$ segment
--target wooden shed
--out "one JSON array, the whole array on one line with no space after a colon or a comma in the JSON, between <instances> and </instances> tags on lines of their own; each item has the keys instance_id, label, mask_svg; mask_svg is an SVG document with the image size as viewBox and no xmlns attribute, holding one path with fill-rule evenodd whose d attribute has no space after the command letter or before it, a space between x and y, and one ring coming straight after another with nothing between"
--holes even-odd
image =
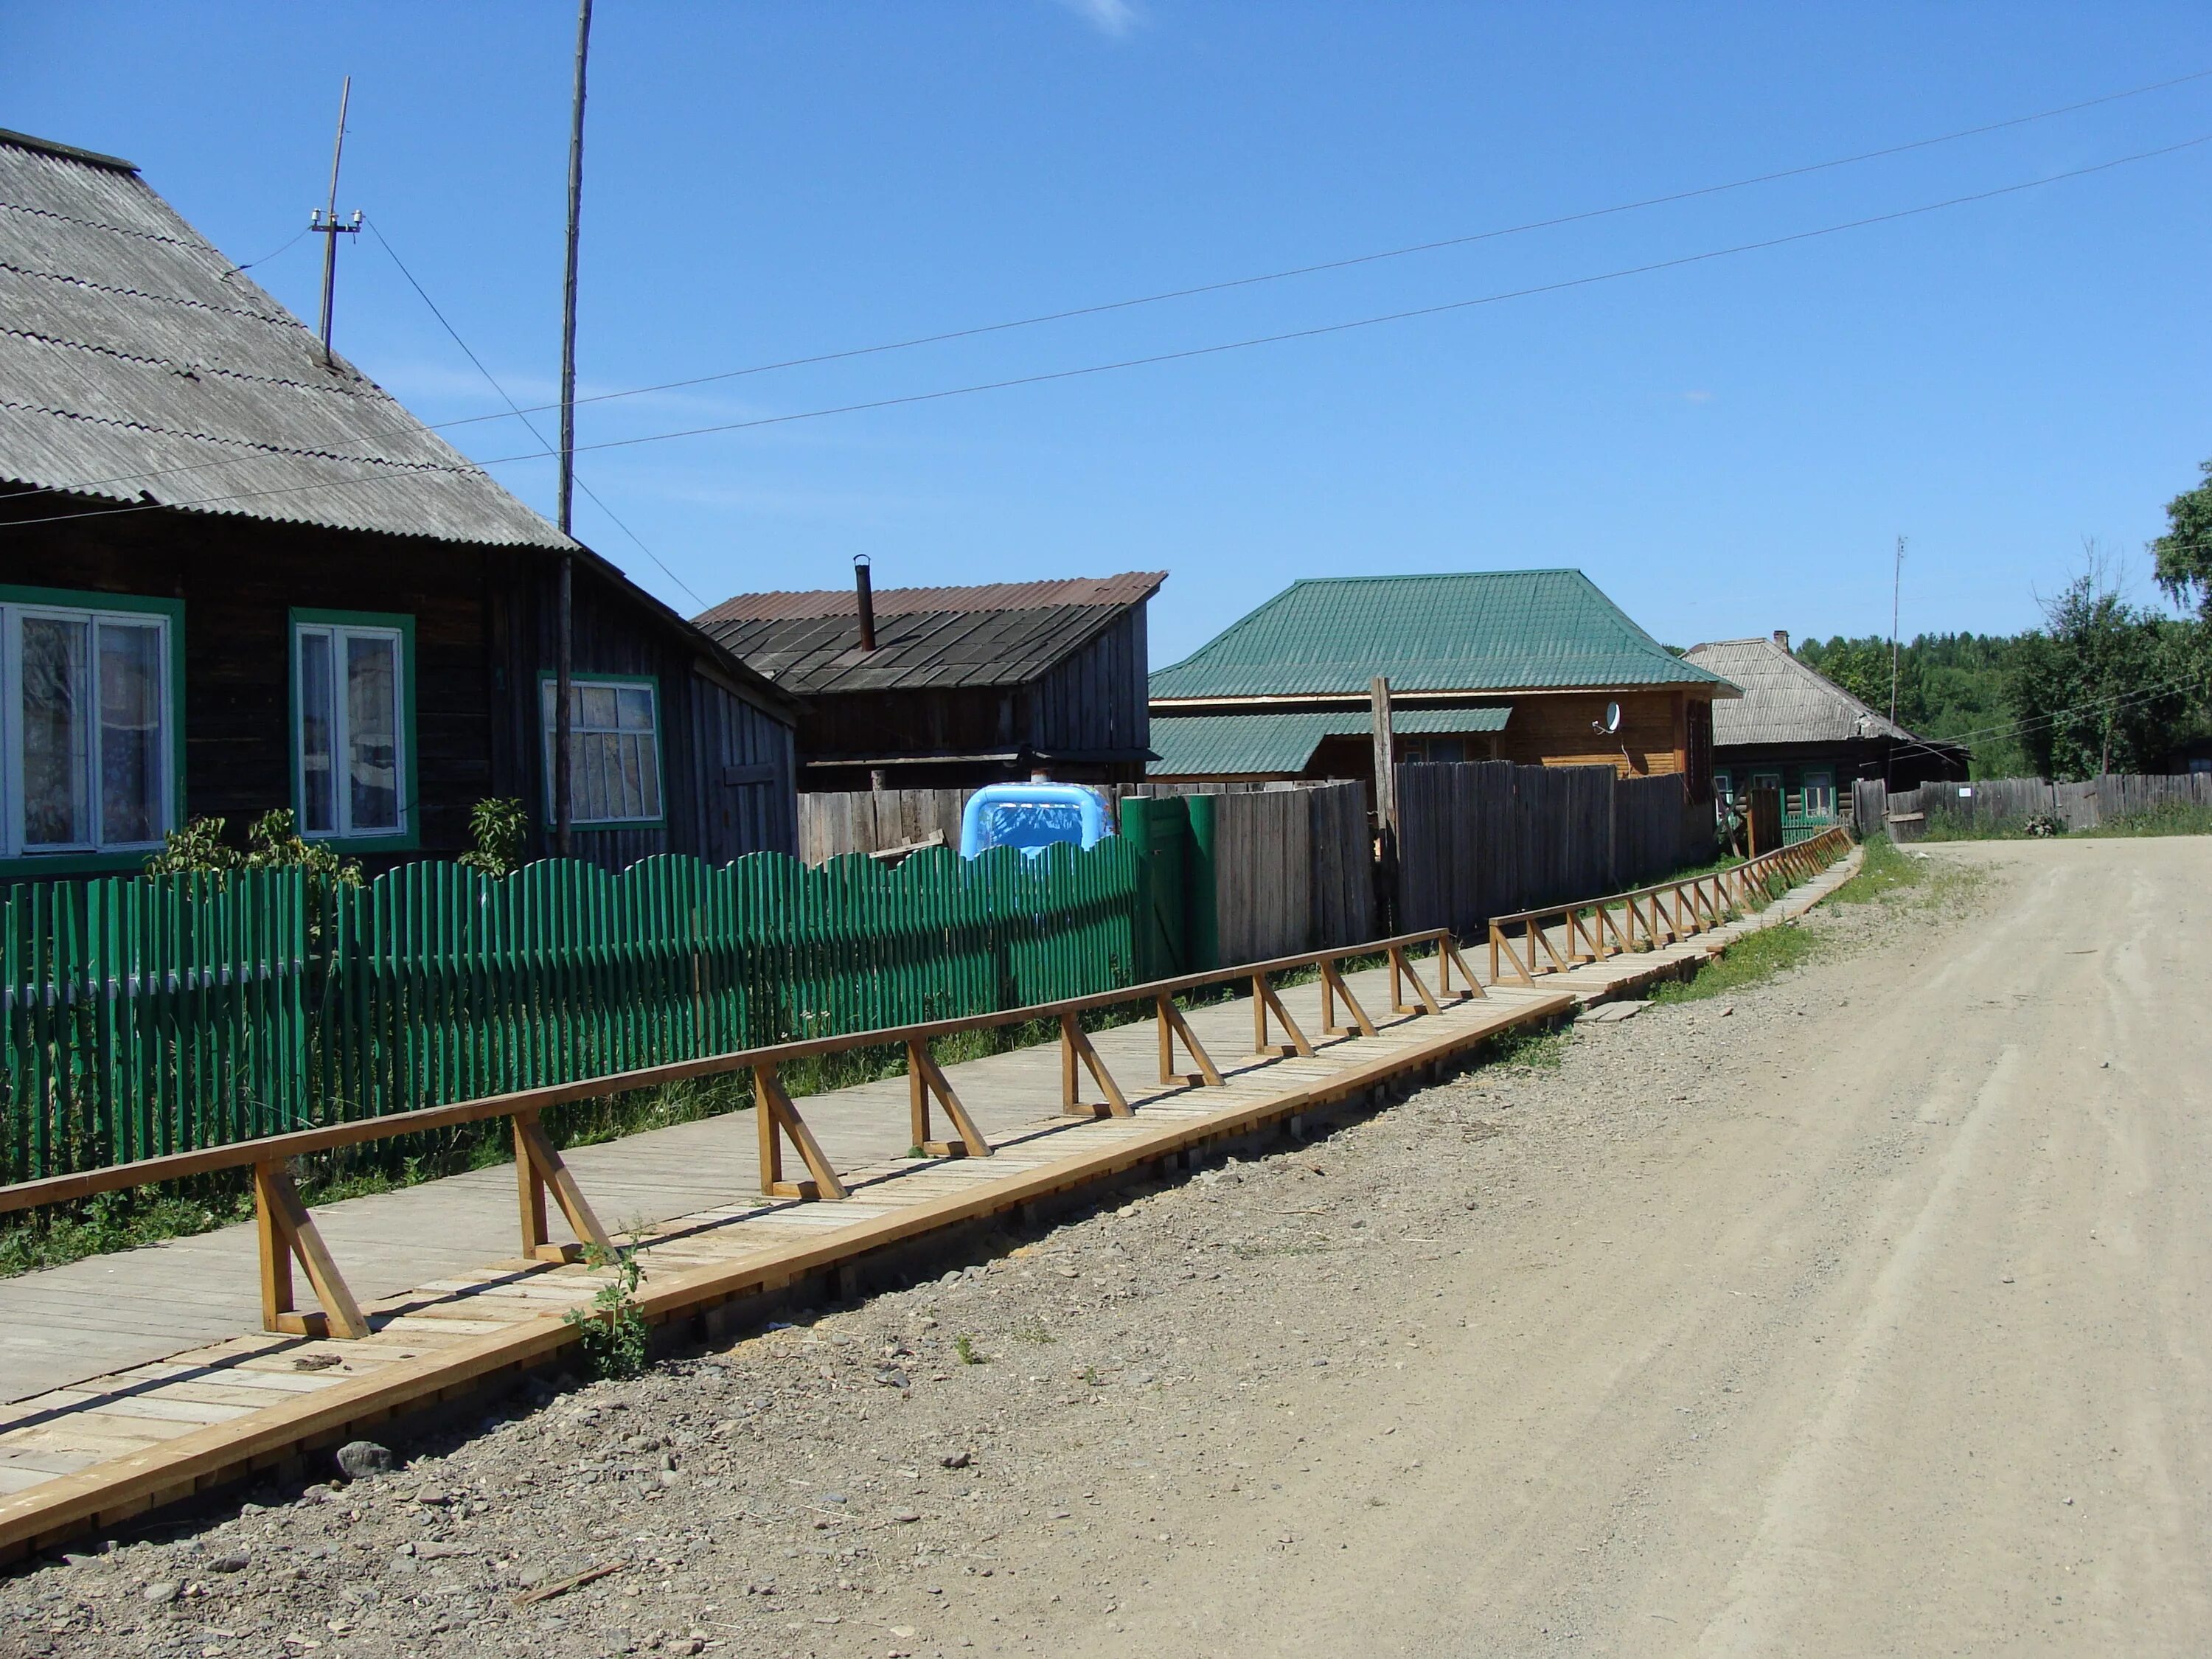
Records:
<instances>
[{"instance_id":1,"label":"wooden shed","mask_svg":"<svg viewBox=\"0 0 2212 1659\"><path fill-rule=\"evenodd\" d=\"M971 787L1044 772L1059 781L1136 782L1151 757L1146 688L1147 602L1166 577L1160 572L980 586L873 590L864 562L854 589L737 594L698 617L697 624L776 685L804 700L798 735L802 791Z\"/></svg>"},{"instance_id":2,"label":"wooden shed","mask_svg":"<svg viewBox=\"0 0 2212 1659\"><path fill-rule=\"evenodd\" d=\"M377 866L466 848L470 809L487 796L523 799L536 853L547 848L561 565L572 563L574 852L610 866L670 850L715 860L795 846L792 698L508 494L244 276L119 160L18 135L0 138L0 876L129 869L189 817L223 816L234 837L269 808L290 806L303 830Z\"/></svg>"}]
</instances>

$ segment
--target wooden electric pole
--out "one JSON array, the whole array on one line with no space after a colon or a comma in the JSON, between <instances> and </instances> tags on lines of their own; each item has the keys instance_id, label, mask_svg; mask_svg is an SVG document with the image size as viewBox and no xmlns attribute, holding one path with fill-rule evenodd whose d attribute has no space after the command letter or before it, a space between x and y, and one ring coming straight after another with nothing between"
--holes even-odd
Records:
<instances>
[{"instance_id":1,"label":"wooden electric pole","mask_svg":"<svg viewBox=\"0 0 2212 1659\"><path fill-rule=\"evenodd\" d=\"M1389 678L1377 675L1370 682L1370 716L1376 819L1376 891L1380 929L1385 935L1395 933L1398 905L1398 811L1395 793L1393 721Z\"/></svg>"},{"instance_id":2,"label":"wooden electric pole","mask_svg":"<svg viewBox=\"0 0 2212 1659\"><path fill-rule=\"evenodd\" d=\"M356 210L349 223L341 223L336 207L350 88L349 74L343 80L331 173L327 209L312 210L310 229L325 238L319 331L325 367L335 367L332 348L336 251L340 235L359 234L363 216Z\"/></svg>"},{"instance_id":3,"label":"wooden electric pole","mask_svg":"<svg viewBox=\"0 0 2212 1659\"><path fill-rule=\"evenodd\" d=\"M592 0L580 0L574 72L563 294L558 478L558 526L564 536L571 535L574 477L576 297L587 59ZM556 854L564 858L571 855L573 813L573 553L563 550L558 573L558 633L553 781Z\"/></svg>"}]
</instances>

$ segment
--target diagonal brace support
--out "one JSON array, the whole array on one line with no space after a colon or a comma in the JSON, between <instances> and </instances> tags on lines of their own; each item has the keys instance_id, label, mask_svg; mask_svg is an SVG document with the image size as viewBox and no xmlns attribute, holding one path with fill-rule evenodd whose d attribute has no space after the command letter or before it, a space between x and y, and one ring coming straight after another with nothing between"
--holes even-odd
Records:
<instances>
[{"instance_id":1,"label":"diagonal brace support","mask_svg":"<svg viewBox=\"0 0 2212 1659\"><path fill-rule=\"evenodd\" d=\"M1103 1063L1073 1012L1060 1013L1063 1111L1073 1115L1128 1117L1134 1115L1125 1095ZM1089 1073L1106 1097L1103 1113L1097 1107L1080 1100L1079 1064Z\"/></svg>"},{"instance_id":2,"label":"diagonal brace support","mask_svg":"<svg viewBox=\"0 0 2212 1659\"><path fill-rule=\"evenodd\" d=\"M764 1195L812 1200L844 1200L850 1195L781 1085L774 1064L754 1066L756 1112L758 1133L761 1189ZM789 1182L783 1178L783 1139L788 1135L812 1178Z\"/></svg>"},{"instance_id":3,"label":"diagonal brace support","mask_svg":"<svg viewBox=\"0 0 2212 1659\"><path fill-rule=\"evenodd\" d=\"M538 1111L518 1113L512 1121L523 1255L536 1260L555 1261L576 1261L592 1245L611 1253L616 1246L579 1188L570 1170L545 1133ZM547 1196L549 1190L579 1243L573 1245L551 1242L549 1236Z\"/></svg>"},{"instance_id":4,"label":"diagonal brace support","mask_svg":"<svg viewBox=\"0 0 2212 1659\"><path fill-rule=\"evenodd\" d=\"M371 1334L368 1325L289 1176L281 1164L256 1164L253 1174L264 1329L314 1338L362 1339ZM295 1307L293 1268L295 1260L305 1271L322 1310L303 1313Z\"/></svg>"},{"instance_id":5,"label":"diagonal brace support","mask_svg":"<svg viewBox=\"0 0 2212 1659\"><path fill-rule=\"evenodd\" d=\"M937 1158L993 1156L994 1148L970 1117L923 1040L908 1040L907 1046L912 1141L927 1156ZM932 1096L943 1105L959 1138L955 1142L935 1139L931 1120Z\"/></svg>"}]
</instances>

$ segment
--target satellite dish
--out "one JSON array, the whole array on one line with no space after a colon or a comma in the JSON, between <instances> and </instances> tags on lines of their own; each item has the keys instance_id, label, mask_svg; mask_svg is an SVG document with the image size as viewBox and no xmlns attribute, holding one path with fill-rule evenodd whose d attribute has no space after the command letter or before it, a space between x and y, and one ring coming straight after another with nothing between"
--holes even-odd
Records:
<instances>
[{"instance_id":1,"label":"satellite dish","mask_svg":"<svg viewBox=\"0 0 2212 1659\"><path fill-rule=\"evenodd\" d=\"M1607 734L1617 733L1620 726L1621 712L1620 704L1616 702L1608 702L1605 708L1602 720L1592 724Z\"/></svg>"}]
</instances>

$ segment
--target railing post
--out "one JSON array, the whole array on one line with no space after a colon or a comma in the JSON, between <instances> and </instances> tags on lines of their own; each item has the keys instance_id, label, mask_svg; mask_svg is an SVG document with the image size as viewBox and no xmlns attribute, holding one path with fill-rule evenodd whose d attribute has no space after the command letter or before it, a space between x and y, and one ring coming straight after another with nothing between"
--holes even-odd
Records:
<instances>
[{"instance_id":1,"label":"railing post","mask_svg":"<svg viewBox=\"0 0 2212 1659\"><path fill-rule=\"evenodd\" d=\"M611 1251L614 1244L579 1189L570 1171L544 1132L539 1111L519 1112L510 1120L516 1168L523 1255L535 1259L559 1261L574 1261L589 1245ZM580 1243L574 1247L550 1243L546 1199L549 1188Z\"/></svg>"},{"instance_id":2,"label":"railing post","mask_svg":"<svg viewBox=\"0 0 2212 1659\"><path fill-rule=\"evenodd\" d=\"M775 1063L756 1063L752 1068L755 1082L755 1105L759 1127L761 1183L763 1195L796 1198L804 1200L847 1199L850 1194L782 1086ZM806 1165L811 1179L794 1182L782 1179L781 1140L787 1135Z\"/></svg>"},{"instance_id":3,"label":"railing post","mask_svg":"<svg viewBox=\"0 0 2212 1659\"><path fill-rule=\"evenodd\" d=\"M370 1334L369 1326L282 1164L256 1164L253 1170L264 1323L267 1330L313 1338L362 1339ZM322 1308L319 1313L296 1311L292 1268L295 1257L307 1273Z\"/></svg>"}]
</instances>

